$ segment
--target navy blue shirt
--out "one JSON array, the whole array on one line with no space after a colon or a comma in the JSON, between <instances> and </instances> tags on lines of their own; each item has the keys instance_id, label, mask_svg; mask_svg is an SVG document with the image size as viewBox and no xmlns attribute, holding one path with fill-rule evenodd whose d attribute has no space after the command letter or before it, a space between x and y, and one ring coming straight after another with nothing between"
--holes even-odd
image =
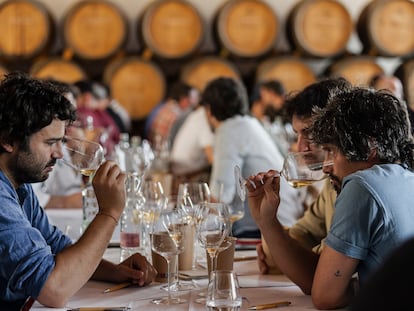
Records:
<instances>
[{"instance_id":1,"label":"navy blue shirt","mask_svg":"<svg viewBox=\"0 0 414 311\"><path fill-rule=\"evenodd\" d=\"M24 184L15 190L6 176L0 170L0 310L11 303L24 302L29 295L36 299L55 265L54 256L72 243L69 237L65 236L60 230L50 224L34 193L30 184Z\"/></svg>"}]
</instances>

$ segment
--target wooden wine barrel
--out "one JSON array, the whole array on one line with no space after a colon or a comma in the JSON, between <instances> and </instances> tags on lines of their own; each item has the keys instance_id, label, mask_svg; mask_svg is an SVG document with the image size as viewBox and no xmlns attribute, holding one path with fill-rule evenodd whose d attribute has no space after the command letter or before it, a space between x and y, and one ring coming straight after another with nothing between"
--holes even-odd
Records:
<instances>
[{"instance_id":1,"label":"wooden wine barrel","mask_svg":"<svg viewBox=\"0 0 414 311\"><path fill-rule=\"evenodd\" d=\"M286 25L287 37L291 45L299 52L306 55L323 58L336 56L345 52L347 44L353 31L353 22L349 13L345 7L339 2L335 0L304 0L295 5L289 13Z\"/></svg>"},{"instance_id":2,"label":"wooden wine barrel","mask_svg":"<svg viewBox=\"0 0 414 311\"><path fill-rule=\"evenodd\" d=\"M368 86L370 81L375 75L380 74L384 72L382 67L376 63L375 58L368 56L354 56L350 57L346 57L342 59L338 60L330 65L328 69L328 75L332 77L342 77L346 79L354 85Z\"/></svg>"},{"instance_id":3,"label":"wooden wine barrel","mask_svg":"<svg viewBox=\"0 0 414 311\"><path fill-rule=\"evenodd\" d=\"M263 1L259 0L230 0L225 3L219 11L215 20L215 31L219 41L223 47L233 54L242 57L258 57L263 55L270 51L274 46L279 34L279 22L274 12L271 7Z\"/></svg>"},{"instance_id":4,"label":"wooden wine barrel","mask_svg":"<svg viewBox=\"0 0 414 311\"><path fill-rule=\"evenodd\" d=\"M284 85L286 92L295 92L301 90L310 84L316 81L316 76L310 67L299 58L294 56L282 56L278 57L273 57L266 59L259 64L256 71L256 83L275 79L280 81Z\"/></svg>"},{"instance_id":5,"label":"wooden wine barrel","mask_svg":"<svg viewBox=\"0 0 414 311\"><path fill-rule=\"evenodd\" d=\"M7 60L29 60L34 58L45 52L50 48L54 34L53 24L51 15L44 5L36 1L16 0L3 2L0 6L0 28L1 32L0 41L0 55Z\"/></svg>"},{"instance_id":6,"label":"wooden wine barrel","mask_svg":"<svg viewBox=\"0 0 414 311\"><path fill-rule=\"evenodd\" d=\"M55 57L56 58L49 58L40 60L34 63L30 69L30 74L34 77L44 79L53 79L64 82L69 83L73 83L77 81L83 80L87 78L87 76L83 69L79 65L72 61L59 58Z\"/></svg>"},{"instance_id":7,"label":"wooden wine barrel","mask_svg":"<svg viewBox=\"0 0 414 311\"><path fill-rule=\"evenodd\" d=\"M172 59L183 58L192 54L198 50L204 38L204 23L199 13L196 8L186 1L182 0L159 0L153 2L147 7L139 24L138 34L141 36L144 43L152 52L163 58Z\"/></svg>"},{"instance_id":8,"label":"wooden wine barrel","mask_svg":"<svg viewBox=\"0 0 414 311\"><path fill-rule=\"evenodd\" d=\"M180 79L184 82L196 88L201 91L203 91L206 85L212 80L219 77L229 77L237 79L240 79L240 75L234 65L228 61L214 56L205 56L191 61L184 65L180 75Z\"/></svg>"},{"instance_id":9,"label":"wooden wine barrel","mask_svg":"<svg viewBox=\"0 0 414 311\"><path fill-rule=\"evenodd\" d=\"M405 99L406 99L408 105L414 110L414 59L410 59L401 63L396 69L394 73L394 75L398 77L402 82L403 83Z\"/></svg>"},{"instance_id":10,"label":"wooden wine barrel","mask_svg":"<svg viewBox=\"0 0 414 311\"><path fill-rule=\"evenodd\" d=\"M156 105L164 99L166 88L166 83L165 78L162 72L156 64L148 61L143 60L137 57L128 57L110 62L106 67L104 71L104 81L110 86L112 95L129 113L132 119L137 120L145 118L155 105Z\"/></svg>"},{"instance_id":11,"label":"wooden wine barrel","mask_svg":"<svg viewBox=\"0 0 414 311\"><path fill-rule=\"evenodd\" d=\"M79 57L86 60L100 60L108 58L112 56L124 47L128 34L128 27L126 18L118 8L112 3L102 0L89 0L76 3L65 15L63 19L63 36L66 49L70 50Z\"/></svg>"},{"instance_id":12,"label":"wooden wine barrel","mask_svg":"<svg viewBox=\"0 0 414 311\"><path fill-rule=\"evenodd\" d=\"M358 35L364 47L363 52L373 55L392 56L406 56L414 54L414 2L409 0L384 0L380 1L372 1L362 10L357 22L357 29Z\"/></svg>"},{"instance_id":13,"label":"wooden wine barrel","mask_svg":"<svg viewBox=\"0 0 414 311\"><path fill-rule=\"evenodd\" d=\"M7 68L1 64L0 65L0 81L4 79L5 75L9 72Z\"/></svg>"}]
</instances>

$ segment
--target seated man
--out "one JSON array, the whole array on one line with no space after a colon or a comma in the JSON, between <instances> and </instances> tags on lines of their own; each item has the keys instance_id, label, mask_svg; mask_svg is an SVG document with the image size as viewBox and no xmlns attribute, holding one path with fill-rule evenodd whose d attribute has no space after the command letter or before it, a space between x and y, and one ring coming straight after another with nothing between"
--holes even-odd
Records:
<instances>
[{"instance_id":1,"label":"seated man","mask_svg":"<svg viewBox=\"0 0 414 311\"><path fill-rule=\"evenodd\" d=\"M301 152L313 150L316 146L312 144L308 136L307 127L310 125L312 116L317 108L321 108L325 107L330 97L337 92L351 87L351 84L341 77L336 79L324 79L308 86L298 93L289 96L286 102L286 111L292 122L293 128L297 135L296 149ZM306 210L303 216L294 225L289 228L289 235L304 246L318 253L322 250L322 245L331 224L334 211L334 203L336 199L336 193L329 181L326 180L320 193L317 197ZM268 252L264 253L261 243L257 247L259 268L262 273L280 272L278 268L274 266L274 261Z\"/></svg>"},{"instance_id":2,"label":"seated man","mask_svg":"<svg viewBox=\"0 0 414 311\"><path fill-rule=\"evenodd\" d=\"M249 195L249 205L252 215L269 245L272 256L279 268L307 294L311 294L314 305L319 309L331 309L344 307L349 303L353 294L353 274L358 273L359 282L363 284L389 255L397 247L414 236L414 227L412 223L414 212L412 207L414 180L414 140L411 134L406 106L397 98L389 93L356 87L334 95L327 106L316 113L308 131L313 142L321 146L326 152L326 163L333 162L323 168L338 194L335 204L335 213L322 251L319 255L304 247L287 236L283 227L276 218L279 202L283 193L279 193L280 179L274 170L257 174L249 178L256 184L256 189L248 183Z\"/></svg>"},{"instance_id":3,"label":"seated man","mask_svg":"<svg viewBox=\"0 0 414 311\"><path fill-rule=\"evenodd\" d=\"M74 108L71 104L53 84L31 78L21 73L11 73L0 83L0 229L0 310L18 310L28 298L35 299L45 306L62 307L89 279L122 282L129 281L140 286L149 284L155 276L155 271L142 255L136 254L117 265L101 259L105 251L125 205L125 176L114 162L108 161L100 166L92 180L99 207L99 212L78 241L74 243L58 229L50 224L34 193L30 183L44 181L53 169L57 159L62 158L62 143L66 126L75 120L76 116Z\"/></svg>"},{"instance_id":4,"label":"seated man","mask_svg":"<svg viewBox=\"0 0 414 311\"><path fill-rule=\"evenodd\" d=\"M218 78L209 82L202 95L201 102L206 108L208 119L214 131L213 154L212 170L209 184L213 199L219 199L229 205L231 211L238 211L245 216L232 224L233 236L243 238L261 238L260 232L251 215L245 199L244 203L236 191L235 175L234 170L236 165L240 167L242 176L248 176L257 172L273 168L281 169L283 165L283 157L279 150L258 120L249 114L247 93L243 84L235 79L227 78ZM297 219L303 215L303 205L297 189L291 188L285 180L281 185L284 194L278 219L285 225L290 227Z\"/></svg>"}]
</instances>

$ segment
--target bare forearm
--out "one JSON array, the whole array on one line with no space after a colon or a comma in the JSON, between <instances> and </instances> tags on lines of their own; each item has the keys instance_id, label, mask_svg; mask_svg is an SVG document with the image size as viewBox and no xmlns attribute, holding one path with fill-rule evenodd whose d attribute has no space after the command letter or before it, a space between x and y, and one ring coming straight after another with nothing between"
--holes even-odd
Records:
<instances>
[{"instance_id":1,"label":"bare forearm","mask_svg":"<svg viewBox=\"0 0 414 311\"><path fill-rule=\"evenodd\" d=\"M111 237L116 224L114 220L109 216L98 214L88 227L78 242L56 255L55 263L55 267L49 276L38 298L39 302L45 305L52 306L61 306L88 281L96 269L99 263Z\"/></svg>"},{"instance_id":2,"label":"bare forearm","mask_svg":"<svg viewBox=\"0 0 414 311\"><path fill-rule=\"evenodd\" d=\"M305 248L289 236L279 222L275 219L273 222L261 227L261 231L269 246L270 252L276 264L284 274L288 276L292 281L300 287L305 294L310 294L312 286L315 271L318 260L318 256L310 250Z\"/></svg>"}]
</instances>

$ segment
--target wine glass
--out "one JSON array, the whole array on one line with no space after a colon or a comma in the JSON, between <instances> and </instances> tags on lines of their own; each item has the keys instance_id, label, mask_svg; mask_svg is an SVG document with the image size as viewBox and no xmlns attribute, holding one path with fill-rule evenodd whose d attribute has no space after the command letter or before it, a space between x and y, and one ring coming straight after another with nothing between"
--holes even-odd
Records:
<instances>
[{"instance_id":1,"label":"wine glass","mask_svg":"<svg viewBox=\"0 0 414 311\"><path fill-rule=\"evenodd\" d=\"M104 150L102 146L98 143L91 141L83 139L67 136L65 136L62 141L63 145L63 156L62 161L83 175L89 177L93 176L96 171L104 160Z\"/></svg>"},{"instance_id":2,"label":"wine glass","mask_svg":"<svg viewBox=\"0 0 414 311\"><path fill-rule=\"evenodd\" d=\"M143 244L143 248L145 255L148 259L150 256L150 242L151 224L158 219L161 209L167 205L168 201L167 197L164 192L161 182L152 180L145 180L142 184L140 191L144 200L144 203L141 207L140 216L143 224L142 229Z\"/></svg>"},{"instance_id":3,"label":"wine glass","mask_svg":"<svg viewBox=\"0 0 414 311\"><path fill-rule=\"evenodd\" d=\"M213 271L216 269L215 261L218 251L224 240L230 234L230 218L227 204L221 203L216 203L208 202L202 204L197 212L196 219L198 240L201 246L206 249L209 256L210 263Z\"/></svg>"},{"instance_id":4,"label":"wine glass","mask_svg":"<svg viewBox=\"0 0 414 311\"><path fill-rule=\"evenodd\" d=\"M311 185L315 182L320 181L328 177L328 175L324 173L322 169L323 167L332 165L333 161L325 161L325 154L321 148L310 151L300 152L292 152L287 154L281 171L276 176L283 176L290 185L295 188ZM241 175L240 167L236 165L234 169L236 183L236 187L238 194L242 201L244 201L246 196L246 191L245 187L246 183L250 183L256 189L256 185L251 179L244 179Z\"/></svg>"},{"instance_id":5,"label":"wine glass","mask_svg":"<svg viewBox=\"0 0 414 311\"><path fill-rule=\"evenodd\" d=\"M188 215L189 221L193 226L195 232L195 227L196 225L194 216L199 208L201 203L210 202L211 198L211 193L208 184L204 182L189 182L179 184L177 198L177 204L181 205L185 213ZM196 238L194 241L194 253L192 267L193 270L196 270L197 260L197 255L198 243Z\"/></svg>"},{"instance_id":6,"label":"wine glass","mask_svg":"<svg viewBox=\"0 0 414 311\"><path fill-rule=\"evenodd\" d=\"M150 301L155 304L163 304L167 305L183 303L187 300L176 297L171 297L171 259L183 250L184 244L184 230L185 217L182 211L174 206L166 205L161 210L158 218L153 223L151 237L151 244L152 250L165 258L167 262L167 274L168 280L167 287L168 297L156 298Z\"/></svg>"},{"instance_id":7,"label":"wine glass","mask_svg":"<svg viewBox=\"0 0 414 311\"><path fill-rule=\"evenodd\" d=\"M225 203L220 202L218 203L208 202L201 204L195 215L196 229L196 235L201 246L206 250L209 263L212 271L216 271L216 261L217 255L223 246L223 242L230 232L231 228L228 207ZM195 300L196 303L205 304L205 297L202 297ZM199 292L200 297L204 295Z\"/></svg>"}]
</instances>

